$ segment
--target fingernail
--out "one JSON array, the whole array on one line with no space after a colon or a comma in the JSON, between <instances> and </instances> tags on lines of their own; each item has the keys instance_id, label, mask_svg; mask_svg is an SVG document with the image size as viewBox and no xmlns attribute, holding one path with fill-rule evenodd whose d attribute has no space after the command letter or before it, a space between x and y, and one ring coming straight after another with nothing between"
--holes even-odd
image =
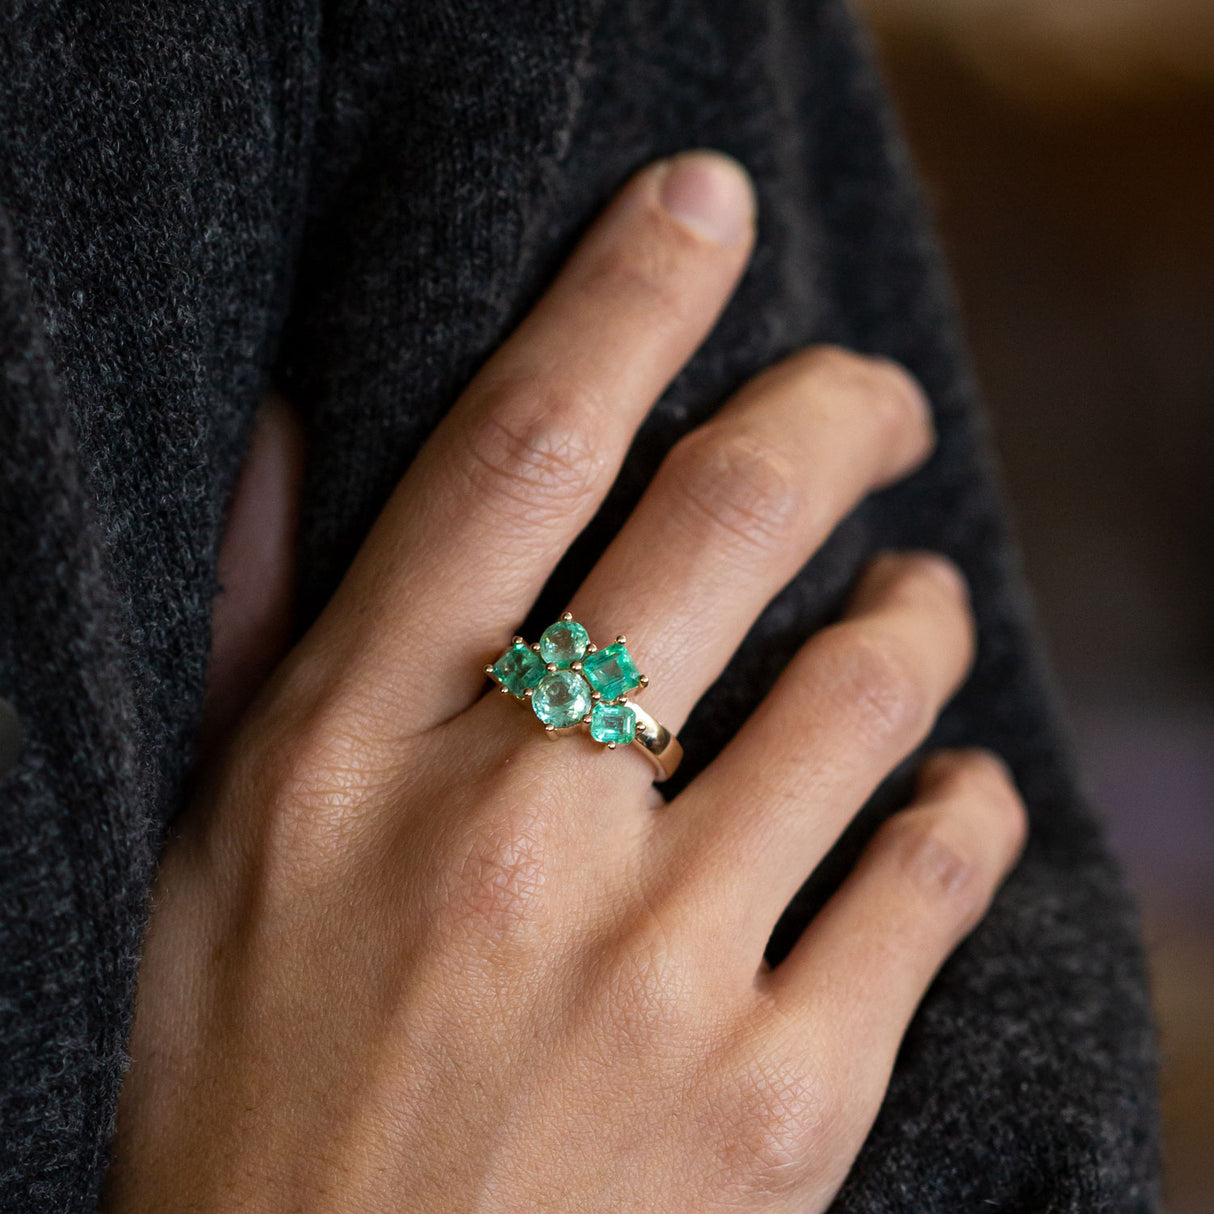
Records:
<instances>
[{"instance_id":1,"label":"fingernail","mask_svg":"<svg viewBox=\"0 0 1214 1214\"><path fill-rule=\"evenodd\" d=\"M712 152L682 153L671 160L660 190L660 201L669 214L698 235L725 246L733 246L740 242L749 227L755 208L753 191L747 174L740 164L724 154Z\"/></svg>"}]
</instances>

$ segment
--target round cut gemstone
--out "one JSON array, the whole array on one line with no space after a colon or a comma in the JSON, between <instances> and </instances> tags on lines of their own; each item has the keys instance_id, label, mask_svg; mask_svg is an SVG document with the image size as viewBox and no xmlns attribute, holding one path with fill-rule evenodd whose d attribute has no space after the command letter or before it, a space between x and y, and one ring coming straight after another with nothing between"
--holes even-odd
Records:
<instances>
[{"instance_id":1,"label":"round cut gemstone","mask_svg":"<svg viewBox=\"0 0 1214 1214\"><path fill-rule=\"evenodd\" d=\"M630 705L609 704L600 701L594 704L589 730L592 737L598 742L624 745L633 741L636 734L636 714Z\"/></svg>"},{"instance_id":2,"label":"round cut gemstone","mask_svg":"<svg viewBox=\"0 0 1214 1214\"><path fill-rule=\"evenodd\" d=\"M544 675L536 686L531 699L532 708L538 718L546 725L563 728L576 724L590 711L592 703L591 690L585 679L578 672L567 670L558 670Z\"/></svg>"},{"instance_id":3,"label":"round cut gemstone","mask_svg":"<svg viewBox=\"0 0 1214 1214\"><path fill-rule=\"evenodd\" d=\"M521 698L527 689L535 687L545 674L545 665L541 658L525 643L513 644L498 660L493 667L496 679L514 695Z\"/></svg>"},{"instance_id":4,"label":"round cut gemstone","mask_svg":"<svg viewBox=\"0 0 1214 1214\"><path fill-rule=\"evenodd\" d=\"M540 638L540 656L545 663L553 663L565 670L575 661L581 660L585 655L589 639L588 633L584 626L573 620L561 620L547 628Z\"/></svg>"},{"instance_id":5,"label":"round cut gemstone","mask_svg":"<svg viewBox=\"0 0 1214 1214\"><path fill-rule=\"evenodd\" d=\"M639 673L625 645L617 641L588 655L583 662L583 670L588 681L604 700L614 700L639 686L640 682Z\"/></svg>"}]
</instances>

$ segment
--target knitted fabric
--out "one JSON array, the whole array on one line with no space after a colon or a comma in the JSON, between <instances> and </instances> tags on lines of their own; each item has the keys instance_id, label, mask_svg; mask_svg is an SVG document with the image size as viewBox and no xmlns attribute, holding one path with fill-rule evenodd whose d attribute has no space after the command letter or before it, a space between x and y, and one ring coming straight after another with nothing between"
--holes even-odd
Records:
<instances>
[{"instance_id":1,"label":"knitted fabric","mask_svg":"<svg viewBox=\"0 0 1214 1214\"><path fill-rule=\"evenodd\" d=\"M682 733L689 759L667 787L675 793L711 758L809 634L833 617L868 556L882 546L926 546L949 552L970 576L981 637L977 667L930 743L991 745L1011 762L1032 814L1029 850L983 922L946 965L911 1025L881 1114L834 1208L841 1212L1141 1212L1157 1208L1154 1037L1134 911L1073 773L1040 660L973 385L925 212L862 35L841 0L361 0L357 3L16 0L0 27L0 688L20 714L27 735L19 763L0 791L0 1209L25 1214L95 1210L123 1067L146 898L164 829L183 798L198 722L219 538L253 415L272 379L302 408L310 431L298 605L304 624L324 603L394 483L471 375L537 298L580 232L631 172L658 156L696 145L722 148L748 165L759 193L758 244L748 272L716 329L646 420L615 489L519 629L530 635L560 611L673 442L760 368L807 342L830 340L903 360L927 387L936 410L940 448L920 474L862 505L772 603ZM905 797L907 764L889 780L785 914L768 953L777 962L877 822Z\"/></svg>"}]
</instances>

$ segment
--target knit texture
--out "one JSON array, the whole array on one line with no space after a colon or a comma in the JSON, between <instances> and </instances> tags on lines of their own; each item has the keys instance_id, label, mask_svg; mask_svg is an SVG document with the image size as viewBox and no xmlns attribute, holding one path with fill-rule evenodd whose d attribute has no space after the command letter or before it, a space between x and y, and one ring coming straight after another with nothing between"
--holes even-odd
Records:
<instances>
[{"instance_id":1,"label":"knit texture","mask_svg":"<svg viewBox=\"0 0 1214 1214\"><path fill-rule=\"evenodd\" d=\"M324 604L393 485L468 379L537 298L580 232L630 173L655 157L691 146L721 147L748 165L760 196L758 247L716 330L651 413L604 508L558 568L521 631L530 634L560 611L673 442L760 368L807 342L830 340L903 360L929 389L941 437L937 454L915 478L863 504L768 608L682 734L689 758L666 790L676 792L711 758L809 634L833 617L868 556L881 546L933 546L958 559L971 580L981 639L977 666L929 744L985 743L1010 760L1031 810L1032 842L987 918L942 970L910 1028L882 1112L834 1208L840 1212L1144 1212L1158 1208L1154 1041L1134 911L1073 773L1036 643L972 381L924 208L862 35L841 0L427 0L348 3L17 0L0 26L0 691L21 713L27 740L0 799L0 1209L25 1214L95 1210L121 1077L146 897L164 827L181 803L197 731L219 536L252 418L268 382L277 381L305 413L310 430L299 600L303 624ZM909 763L892 776L785 914L768 951L776 963L880 820L905 798Z\"/></svg>"}]
</instances>

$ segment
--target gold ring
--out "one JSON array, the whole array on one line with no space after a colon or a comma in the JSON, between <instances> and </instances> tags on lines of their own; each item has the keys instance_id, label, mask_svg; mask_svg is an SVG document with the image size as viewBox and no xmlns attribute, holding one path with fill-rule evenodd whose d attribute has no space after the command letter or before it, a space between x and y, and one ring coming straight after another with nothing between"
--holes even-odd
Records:
<instances>
[{"instance_id":1,"label":"gold ring","mask_svg":"<svg viewBox=\"0 0 1214 1214\"><path fill-rule=\"evenodd\" d=\"M656 768L658 782L673 774L683 755L679 740L631 698L650 684L647 675L639 673L623 634L601 649L591 642L586 628L565 611L557 622L546 629L538 642L529 645L522 636L514 636L510 646L496 661L482 668L498 685L502 693L528 702L550 738L583 731L607 750L636 744Z\"/></svg>"}]
</instances>

